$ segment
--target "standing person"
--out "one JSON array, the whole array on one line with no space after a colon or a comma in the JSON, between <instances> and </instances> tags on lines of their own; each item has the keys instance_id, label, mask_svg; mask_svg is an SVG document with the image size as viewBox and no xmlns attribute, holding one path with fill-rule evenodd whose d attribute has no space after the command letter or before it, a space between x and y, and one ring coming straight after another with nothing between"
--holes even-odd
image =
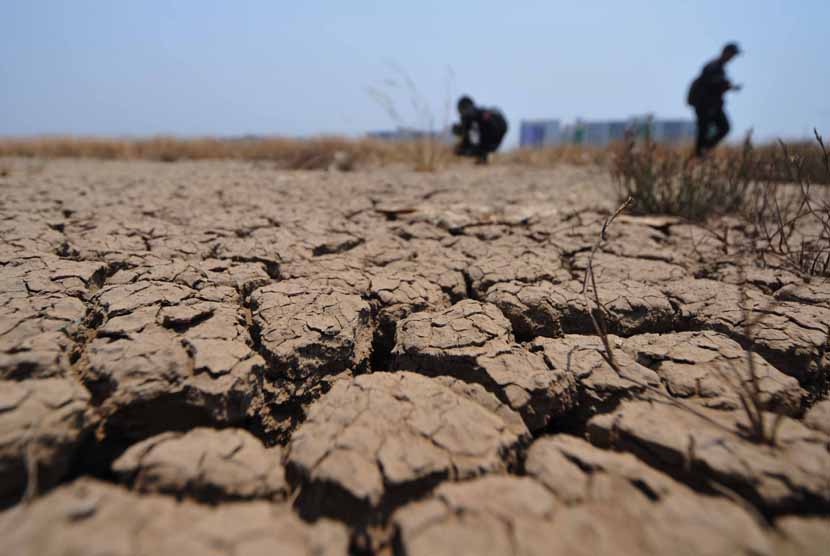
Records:
<instances>
[{"instance_id":1,"label":"standing person","mask_svg":"<svg viewBox=\"0 0 830 556\"><path fill-rule=\"evenodd\" d=\"M711 61L704 66L700 74L692 83L689 90L687 100L689 105L695 109L697 120L697 137L695 151L695 157L701 157L709 150L715 147L728 133L730 129L729 121L724 111L724 94L728 91L739 91L742 86L732 84L726 76L725 65L741 52L736 43L728 43L724 47L719 57Z\"/></svg>"},{"instance_id":2,"label":"standing person","mask_svg":"<svg viewBox=\"0 0 830 556\"><path fill-rule=\"evenodd\" d=\"M457 107L461 121L453 126L453 133L462 138L455 149L455 154L459 156L467 156L476 157L476 164L486 164L488 155L497 150L507 131L507 122L501 111L495 108L478 108L469 96L462 96L457 103Z\"/></svg>"}]
</instances>

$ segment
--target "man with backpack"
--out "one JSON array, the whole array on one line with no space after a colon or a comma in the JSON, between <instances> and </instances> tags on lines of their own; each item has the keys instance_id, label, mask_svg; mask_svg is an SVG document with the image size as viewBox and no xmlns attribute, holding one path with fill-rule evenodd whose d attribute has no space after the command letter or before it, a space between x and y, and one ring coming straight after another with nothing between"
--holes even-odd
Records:
<instances>
[{"instance_id":1,"label":"man with backpack","mask_svg":"<svg viewBox=\"0 0 830 556\"><path fill-rule=\"evenodd\" d=\"M497 150L507 131L508 126L505 117L497 108L478 108L469 96L462 96L459 100L457 106L461 121L453 126L452 130L454 134L462 138L454 150L456 155L476 157L476 164L486 164L488 155Z\"/></svg>"},{"instance_id":2,"label":"man with backpack","mask_svg":"<svg viewBox=\"0 0 830 556\"><path fill-rule=\"evenodd\" d=\"M695 109L697 120L697 138L695 150L695 157L702 157L709 150L715 147L728 133L730 129L729 121L724 111L724 94L728 91L739 91L742 86L732 84L726 76L725 65L741 52L736 43L728 43L723 49L720 56L706 64L703 68L701 73L692 83L689 90L687 100L688 104Z\"/></svg>"}]
</instances>

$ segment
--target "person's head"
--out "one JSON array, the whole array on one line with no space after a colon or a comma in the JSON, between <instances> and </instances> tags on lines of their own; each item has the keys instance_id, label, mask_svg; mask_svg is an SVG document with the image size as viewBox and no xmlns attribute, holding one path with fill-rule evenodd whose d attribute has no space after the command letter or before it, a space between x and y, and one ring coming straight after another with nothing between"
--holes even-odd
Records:
<instances>
[{"instance_id":1,"label":"person's head","mask_svg":"<svg viewBox=\"0 0 830 556\"><path fill-rule=\"evenodd\" d=\"M728 62L741 53L740 49L737 43L731 42L725 45L722 49L721 58L724 62Z\"/></svg>"},{"instance_id":2,"label":"person's head","mask_svg":"<svg viewBox=\"0 0 830 556\"><path fill-rule=\"evenodd\" d=\"M464 95L458 100L457 105L458 112L463 116L473 110L475 107L474 101L468 96Z\"/></svg>"}]
</instances>

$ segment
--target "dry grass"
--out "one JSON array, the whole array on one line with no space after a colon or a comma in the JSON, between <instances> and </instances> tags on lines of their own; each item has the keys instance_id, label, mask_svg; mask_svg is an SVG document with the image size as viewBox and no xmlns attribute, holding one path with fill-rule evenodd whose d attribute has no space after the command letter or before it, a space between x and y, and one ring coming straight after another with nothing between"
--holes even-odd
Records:
<instances>
[{"instance_id":1,"label":"dry grass","mask_svg":"<svg viewBox=\"0 0 830 556\"><path fill-rule=\"evenodd\" d=\"M593 165L604 166L609 160L613 149L583 145L558 145L538 148L528 147L521 147L497 155L495 161L499 163L513 164L517 165L540 168L551 168L564 163L577 166Z\"/></svg>"},{"instance_id":2,"label":"dry grass","mask_svg":"<svg viewBox=\"0 0 830 556\"><path fill-rule=\"evenodd\" d=\"M406 162L411 159L410 149L416 148L409 142L394 143L369 139L352 139L340 137L320 137L307 139L271 138L232 139L157 137L142 139L128 139L62 136L0 139L0 156L28 157L44 159L61 158L87 158L105 160L126 160L141 159L171 162L182 160L230 159L274 162L277 167L288 169L326 169L347 158L350 162L347 166L367 166Z\"/></svg>"},{"instance_id":3,"label":"dry grass","mask_svg":"<svg viewBox=\"0 0 830 556\"><path fill-rule=\"evenodd\" d=\"M45 136L28 138L0 138L0 157L22 157L48 159L59 158L84 158L106 160L134 160L141 159L162 161L226 159L270 161L285 169L325 169L331 166L337 152L346 153L356 167L405 164L418 171L434 171L464 160L453 156L452 146L432 137L400 141L388 141L364 138L324 137L301 139L275 137L242 139L156 137L137 139L126 139L99 137ZM564 163L574 165L604 165L610 160L612 152L609 148L573 145L540 148L519 148L499 153L492 159L495 164L517 165L540 168L552 168Z\"/></svg>"},{"instance_id":4,"label":"dry grass","mask_svg":"<svg viewBox=\"0 0 830 556\"><path fill-rule=\"evenodd\" d=\"M208 137L186 138L163 136L144 138L75 137L71 136L43 136L22 138L0 138L0 157L22 157L43 159L64 158L85 158L105 160L128 160L141 159L163 161L225 159L268 161L283 169L327 169L345 156L351 167L372 167L401 163L419 171L432 171L464 161L452 156L452 146L433 138L399 141L329 136L304 139L275 137L229 139ZM625 151L626 143L619 143L605 148L585 145L563 145L538 148L518 148L498 153L493 159L493 163L540 168L552 168L563 164L619 168L620 157ZM757 162L748 170L752 179L760 181L792 181L787 167L780 161L780 146L772 144L753 147L753 157ZM789 156L798 161L802 177L814 184L830 184L824 168L821 149L814 143L801 142L787 145ZM688 146L669 147L655 144L651 165L664 164L662 171L679 172L690 150ZM713 170L718 171L742 156L742 147L727 145L718 148L710 162ZM11 173L11 166L0 162L0 173Z\"/></svg>"},{"instance_id":5,"label":"dry grass","mask_svg":"<svg viewBox=\"0 0 830 556\"><path fill-rule=\"evenodd\" d=\"M424 172L434 172L447 165L453 157L452 148L441 140L439 129L448 129L449 123L454 74L450 67L446 67L445 84L445 95L443 101L443 120L440 125L429 100L421 91L414 80L406 70L393 62L388 62L388 69L392 72L380 85L367 87L367 93L399 129L421 130L423 135L406 143L400 151L405 155L408 162L415 171ZM400 106L408 106L409 110L403 111Z\"/></svg>"},{"instance_id":6,"label":"dry grass","mask_svg":"<svg viewBox=\"0 0 830 556\"><path fill-rule=\"evenodd\" d=\"M405 152L405 159L411 163L415 171L422 172L433 172L445 167L454 162L454 154L451 146L444 143L433 137L429 137L405 142L400 147L399 152Z\"/></svg>"}]
</instances>

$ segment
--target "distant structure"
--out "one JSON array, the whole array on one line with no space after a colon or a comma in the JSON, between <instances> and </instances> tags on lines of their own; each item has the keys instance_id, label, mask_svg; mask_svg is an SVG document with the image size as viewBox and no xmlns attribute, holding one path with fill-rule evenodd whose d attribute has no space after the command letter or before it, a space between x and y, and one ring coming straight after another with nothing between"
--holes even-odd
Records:
<instances>
[{"instance_id":1,"label":"distant structure","mask_svg":"<svg viewBox=\"0 0 830 556\"><path fill-rule=\"evenodd\" d=\"M449 129L441 131L427 131L404 127L398 127L397 129L391 130L385 130L371 131L366 134L370 138L391 141L405 141L432 137L437 139L442 142L449 143L453 142L453 137Z\"/></svg>"},{"instance_id":2,"label":"distant structure","mask_svg":"<svg viewBox=\"0 0 830 556\"><path fill-rule=\"evenodd\" d=\"M563 126L558 119L523 120L520 124L520 146L533 147L566 144L582 144L594 146L604 146L614 141L623 139L628 130L641 135L648 132L656 142L673 143L695 140L696 132L695 124L692 120L670 119L657 119L650 115L630 117L625 120L599 121L588 121L578 120L574 123Z\"/></svg>"},{"instance_id":3,"label":"distant structure","mask_svg":"<svg viewBox=\"0 0 830 556\"><path fill-rule=\"evenodd\" d=\"M543 119L535 120L524 120L520 122L520 146L540 146L555 145L562 142L562 130L559 120Z\"/></svg>"}]
</instances>

